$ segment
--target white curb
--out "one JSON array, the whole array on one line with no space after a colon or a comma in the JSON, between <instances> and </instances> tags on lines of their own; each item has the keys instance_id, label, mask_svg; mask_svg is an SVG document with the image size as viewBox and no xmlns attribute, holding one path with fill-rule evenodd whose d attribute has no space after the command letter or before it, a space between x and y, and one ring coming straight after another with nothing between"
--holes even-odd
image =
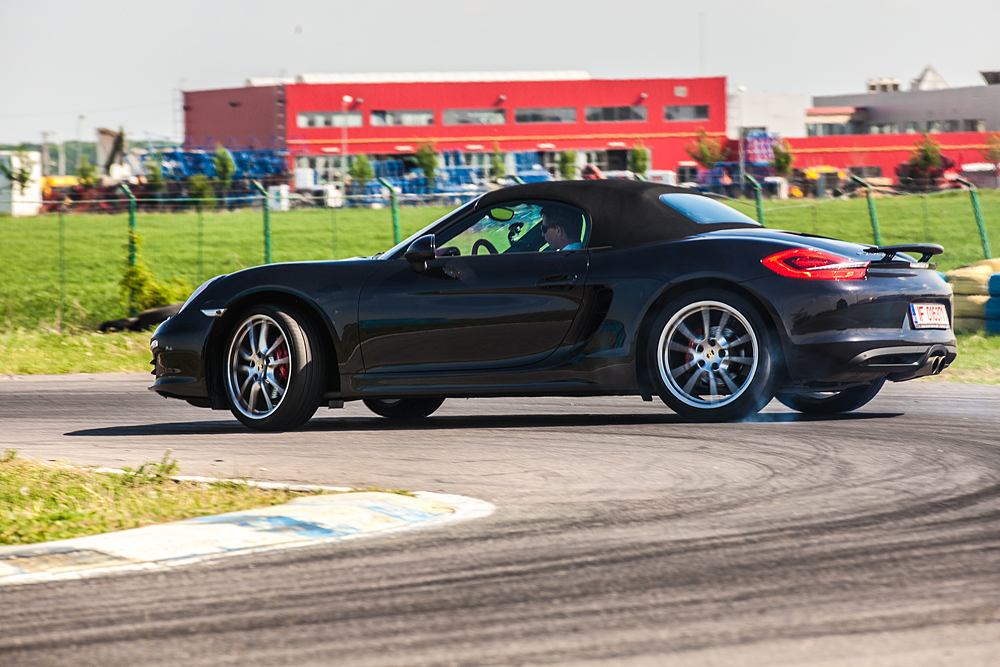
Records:
<instances>
[{"instance_id":1,"label":"white curb","mask_svg":"<svg viewBox=\"0 0 1000 667\"><path fill-rule=\"evenodd\" d=\"M418 492L411 496L380 492L355 492L300 497L282 505L189 519L128 530L31 545L0 547L0 586L79 578L118 572L167 568L237 555L367 538L412 530L436 528L452 523L489 516L496 508L488 502L457 495ZM258 483L261 488L287 488L297 490L346 490L341 488ZM191 481L216 481L210 478L187 478Z\"/></svg>"}]
</instances>

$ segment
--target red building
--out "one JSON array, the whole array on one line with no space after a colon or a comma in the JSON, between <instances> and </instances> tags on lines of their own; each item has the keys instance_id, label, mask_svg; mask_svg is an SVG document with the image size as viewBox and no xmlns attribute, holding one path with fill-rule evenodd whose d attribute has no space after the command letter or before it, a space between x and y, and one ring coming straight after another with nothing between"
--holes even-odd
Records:
<instances>
[{"instance_id":1,"label":"red building","mask_svg":"<svg viewBox=\"0 0 1000 667\"><path fill-rule=\"evenodd\" d=\"M674 169L689 159L684 149L701 127L710 135L723 137L726 129L726 78L598 80L582 72L500 72L484 73L364 74L354 75L302 75L293 79L252 79L242 88L184 92L186 145L210 147L218 143L232 147L287 148L298 166L310 166L327 175L338 166L341 153L394 157L415 153L421 144L432 143L437 151L462 151L470 164L482 164L497 145L502 152L538 152L544 165L553 165L562 151L577 151L579 159L607 169L625 169L628 151L640 141L650 150L651 170Z\"/></svg>"}]
</instances>

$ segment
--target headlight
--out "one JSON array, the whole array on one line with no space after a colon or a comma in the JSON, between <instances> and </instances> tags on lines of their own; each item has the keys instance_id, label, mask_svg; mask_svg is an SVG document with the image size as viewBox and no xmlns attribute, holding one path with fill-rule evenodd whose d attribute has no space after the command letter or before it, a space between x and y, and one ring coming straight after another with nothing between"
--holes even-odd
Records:
<instances>
[{"instance_id":1,"label":"headlight","mask_svg":"<svg viewBox=\"0 0 1000 667\"><path fill-rule=\"evenodd\" d=\"M193 301L210 285L215 281L223 277L223 274L212 278L206 281L193 292L183 304L179 312L184 311L192 301Z\"/></svg>"}]
</instances>

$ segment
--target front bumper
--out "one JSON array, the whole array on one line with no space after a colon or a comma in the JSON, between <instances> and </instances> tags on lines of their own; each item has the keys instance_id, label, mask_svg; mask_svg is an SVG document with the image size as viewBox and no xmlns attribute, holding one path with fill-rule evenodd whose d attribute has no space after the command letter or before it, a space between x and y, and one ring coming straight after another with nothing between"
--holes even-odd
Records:
<instances>
[{"instance_id":1,"label":"front bumper","mask_svg":"<svg viewBox=\"0 0 1000 667\"><path fill-rule=\"evenodd\" d=\"M213 326L218 320L195 309L188 309L163 322L155 331L151 339L155 380L149 389L163 396L198 402L208 401L209 395L206 373L206 353Z\"/></svg>"}]
</instances>

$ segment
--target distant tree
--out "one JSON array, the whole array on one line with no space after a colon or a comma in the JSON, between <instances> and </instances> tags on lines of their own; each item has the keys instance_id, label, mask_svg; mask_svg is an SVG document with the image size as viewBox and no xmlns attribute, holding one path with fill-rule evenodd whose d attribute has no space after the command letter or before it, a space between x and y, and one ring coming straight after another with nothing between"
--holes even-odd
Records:
<instances>
[{"instance_id":1,"label":"distant tree","mask_svg":"<svg viewBox=\"0 0 1000 667\"><path fill-rule=\"evenodd\" d=\"M715 139L711 139L703 128L698 128L697 137L693 143L686 146L685 150L690 157L700 165L706 169L711 169L719 162L724 161L728 156L729 151L724 142L724 138Z\"/></svg>"},{"instance_id":2,"label":"distant tree","mask_svg":"<svg viewBox=\"0 0 1000 667\"><path fill-rule=\"evenodd\" d=\"M188 178L189 193L192 197L204 201L214 199L217 194L211 180L203 174L195 174Z\"/></svg>"},{"instance_id":3,"label":"distant tree","mask_svg":"<svg viewBox=\"0 0 1000 667\"><path fill-rule=\"evenodd\" d=\"M363 154L357 156L351 165L349 171L351 178L359 183L363 187L369 181L375 179L375 173L367 157Z\"/></svg>"},{"instance_id":4,"label":"distant tree","mask_svg":"<svg viewBox=\"0 0 1000 667\"><path fill-rule=\"evenodd\" d=\"M146 183L149 190L154 193L158 193L164 191L167 186L163 177L162 166L162 160L159 154L154 154L146 160L146 165L148 172L146 179Z\"/></svg>"},{"instance_id":5,"label":"distant tree","mask_svg":"<svg viewBox=\"0 0 1000 667\"><path fill-rule=\"evenodd\" d=\"M902 187L916 189L926 189L936 187L944 172L954 166L954 161L941 153L941 145L925 132L922 139L915 143L909 159L896 167L896 174Z\"/></svg>"},{"instance_id":6,"label":"distant tree","mask_svg":"<svg viewBox=\"0 0 1000 667\"><path fill-rule=\"evenodd\" d=\"M224 200L227 196L236 169L236 164L230 151L220 144L217 144L215 155L212 160L216 171L216 177L220 183L222 190Z\"/></svg>"},{"instance_id":7,"label":"distant tree","mask_svg":"<svg viewBox=\"0 0 1000 667\"><path fill-rule=\"evenodd\" d=\"M4 174L13 184L18 186L18 192L23 193L25 189L32 180L32 172L35 166L35 162L29 157L26 149L23 146L14 152L13 157L17 158L18 166L14 168L12 160L10 166L0 162L0 169Z\"/></svg>"},{"instance_id":8,"label":"distant tree","mask_svg":"<svg viewBox=\"0 0 1000 667\"><path fill-rule=\"evenodd\" d=\"M1000 176L1000 134L989 134L986 139L987 149L981 152L985 160L993 164L997 175Z\"/></svg>"},{"instance_id":9,"label":"distant tree","mask_svg":"<svg viewBox=\"0 0 1000 667\"><path fill-rule=\"evenodd\" d=\"M426 178L429 189L433 191L436 171L438 164L438 160L433 145L429 143L425 143L419 147L416 153L416 159Z\"/></svg>"},{"instance_id":10,"label":"distant tree","mask_svg":"<svg viewBox=\"0 0 1000 667\"><path fill-rule=\"evenodd\" d=\"M778 176L787 176L790 172L794 161L794 157L791 146L786 140L782 139L773 143L773 151L774 157L770 164Z\"/></svg>"},{"instance_id":11,"label":"distant tree","mask_svg":"<svg viewBox=\"0 0 1000 667\"><path fill-rule=\"evenodd\" d=\"M499 143L495 141L493 147L493 152L490 157L490 178L495 181L502 178L506 175L504 158L504 154L500 150Z\"/></svg>"},{"instance_id":12,"label":"distant tree","mask_svg":"<svg viewBox=\"0 0 1000 667\"><path fill-rule=\"evenodd\" d=\"M644 176L649 166L649 151L644 146L641 140L637 140L629 154L628 165L628 169L637 175Z\"/></svg>"},{"instance_id":13,"label":"distant tree","mask_svg":"<svg viewBox=\"0 0 1000 667\"><path fill-rule=\"evenodd\" d=\"M917 141L911 154L908 164L916 170L925 173L941 166L942 163L941 144L930 137L928 133L924 131L923 139Z\"/></svg>"},{"instance_id":14,"label":"distant tree","mask_svg":"<svg viewBox=\"0 0 1000 667\"><path fill-rule=\"evenodd\" d=\"M88 156L85 154L81 156L80 166L78 170L78 180L81 186L87 189L93 188L97 185L99 178L97 166L91 164Z\"/></svg>"},{"instance_id":15,"label":"distant tree","mask_svg":"<svg viewBox=\"0 0 1000 667\"><path fill-rule=\"evenodd\" d=\"M560 154L559 159L559 170L560 174L564 180L574 180L576 173L576 163L577 155L575 151L565 151Z\"/></svg>"}]
</instances>

